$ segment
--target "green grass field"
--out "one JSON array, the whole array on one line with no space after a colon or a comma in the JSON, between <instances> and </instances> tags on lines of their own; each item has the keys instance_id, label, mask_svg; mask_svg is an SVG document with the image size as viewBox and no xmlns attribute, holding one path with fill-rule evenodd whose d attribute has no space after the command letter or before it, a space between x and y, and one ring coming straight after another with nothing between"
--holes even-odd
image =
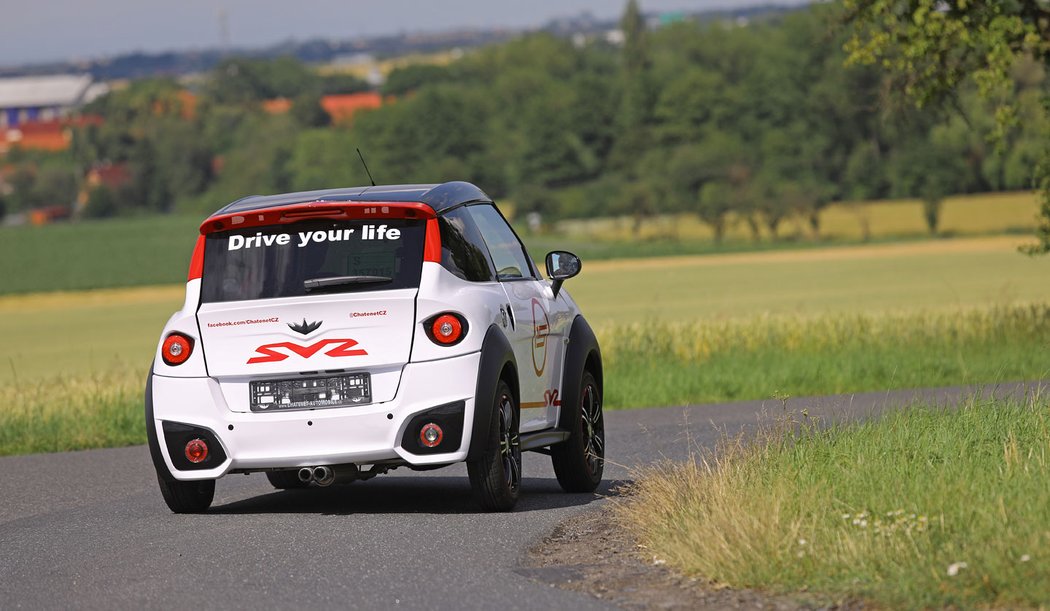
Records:
<instances>
[{"instance_id":1,"label":"green grass field","mask_svg":"<svg viewBox=\"0 0 1050 611\"><path fill-rule=\"evenodd\" d=\"M769 397L778 392L798 396L883 389L1044 378L1050 373L1050 283L1045 282L1050 260L1025 258L1014 251L1016 238L987 238L776 252L591 263L569 286L599 334L606 361L606 403L609 409ZM0 297L0 337L4 337L0 378L0 453L99 447L142 439L138 419L143 381L163 323L182 303L182 285Z\"/></svg>"},{"instance_id":2,"label":"green grass field","mask_svg":"<svg viewBox=\"0 0 1050 611\"><path fill-rule=\"evenodd\" d=\"M882 608L1042 608L1049 599L1047 526L1050 522L1050 420L1045 396L1025 403L973 402L956 412L923 407L896 412L878 421L823 430L803 421L801 429L782 424L753 439L726 442L718 455L704 454L685 464L667 465L638 475L631 495L616 508L626 528L638 533L647 553L692 576L732 587L791 593L804 592L824 603L863 598Z\"/></svg>"},{"instance_id":3,"label":"green grass field","mask_svg":"<svg viewBox=\"0 0 1050 611\"><path fill-rule=\"evenodd\" d=\"M158 216L33 227L0 227L0 295L50 291L157 285L179 282L184 279L200 218L180 216ZM806 238L754 243L741 222L733 222L726 244L715 246L708 228L691 215L660 217L646 222L639 237L630 230L634 220L613 218L560 223L556 233L523 236L532 254L539 259L554 248L572 250L588 261L611 259L711 253L819 249L825 242L856 243L860 238L858 218L867 219L874 242L926 239L920 204L912 200L829 206L822 214L824 243ZM1032 230L1039 204L1033 193L1004 193L949 198L944 205L944 230L953 235L983 235ZM804 229L785 227L783 236L806 236Z\"/></svg>"},{"instance_id":4,"label":"green grass field","mask_svg":"<svg viewBox=\"0 0 1050 611\"><path fill-rule=\"evenodd\" d=\"M583 273L566 285L596 328L632 323L709 321L777 315L811 318L831 313L846 314L917 310L938 310L1030 302L1050 302L1050 259L1031 259L1015 253L1018 238L996 237L797 251L585 263ZM165 321L183 302L181 285L0 297L0 335L3 339L0 385L58 375L74 376L112 370L120 362L145 371Z\"/></svg>"}]
</instances>

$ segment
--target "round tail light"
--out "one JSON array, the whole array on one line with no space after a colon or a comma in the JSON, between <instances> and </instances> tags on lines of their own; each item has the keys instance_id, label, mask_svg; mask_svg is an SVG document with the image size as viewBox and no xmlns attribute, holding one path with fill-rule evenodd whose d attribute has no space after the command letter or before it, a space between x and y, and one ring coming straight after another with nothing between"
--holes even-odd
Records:
<instances>
[{"instance_id":1,"label":"round tail light","mask_svg":"<svg viewBox=\"0 0 1050 611\"><path fill-rule=\"evenodd\" d=\"M429 328L429 334L432 340L439 344L446 345L452 345L458 343L462 338L464 334L464 322L459 316L449 313L439 315L432 319Z\"/></svg>"},{"instance_id":2,"label":"round tail light","mask_svg":"<svg viewBox=\"0 0 1050 611\"><path fill-rule=\"evenodd\" d=\"M181 364L188 360L193 348L193 342L191 338L180 333L171 333L164 341L161 348L162 358L167 365L172 366L176 366Z\"/></svg>"},{"instance_id":3,"label":"round tail light","mask_svg":"<svg viewBox=\"0 0 1050 611\"><path fill-rule=\"evenodd\" d=\"M419 438L422 445L429 448L433 448L440 444L443 438L443 432L440 426L435 423L427 423L421 429Z\"/></svg>"},{"instance_id":4,"label":"round tail light","mask_svg":"<svg viewBox=\"0 0 1050 611\"><path fill-rule=\"evenodd\" d=\"M205 441L199 438L190 441L186 444L185 451L185 455L189 462L196 464L200 463L207 459L209 452L208 447Z\"/></svg>"}]
</instances>

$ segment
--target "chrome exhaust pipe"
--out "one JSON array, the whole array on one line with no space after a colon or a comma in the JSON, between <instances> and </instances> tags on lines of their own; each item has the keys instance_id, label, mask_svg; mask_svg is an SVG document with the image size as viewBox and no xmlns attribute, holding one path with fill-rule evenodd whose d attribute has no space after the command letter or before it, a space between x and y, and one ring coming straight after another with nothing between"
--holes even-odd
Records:
<instances>
[{"instance_id":1,"label":"chrome exhaust pipe","mask_svg":"<svg viewBox=\"0 0 1050 611\"><path fill-rule=\"evenodd\" d=\"M298 470L298 478L301 482L305 484L309 484L314 479L313 470L308 467L304 467Z\"/></svg>"},{"instance_id":2,"label":"chrome exhaust pipe","mask_svg":"<svg viewBox=\"0 0 1050 611\"><path fill-rule=\"evenodd\" d=\"M334 470L326 466L313 467L312 474L313 481L318 485L322 487L330 486L335 480L335 474Z\"/></svg>"}]
</instances>

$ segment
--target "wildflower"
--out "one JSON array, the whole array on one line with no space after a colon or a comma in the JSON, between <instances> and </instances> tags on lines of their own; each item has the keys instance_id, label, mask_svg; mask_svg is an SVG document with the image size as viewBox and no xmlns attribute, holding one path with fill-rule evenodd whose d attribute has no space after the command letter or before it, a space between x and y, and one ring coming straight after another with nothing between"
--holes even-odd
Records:
<instances>
[{"instance_id":1,"label":"wildflower","mask_svg":"<svg viewBox=\"0 0 1050 611\"><path fill-rule=\"evenodd\" d=\"M654 556L653 563L655 565L661 565L666 564L666 560L655 557Z\"/></svg>"},{"instance_id":2,"label":"wildflower","mask_svg":"<svg viewBox=\"0 0 1050 611\"><path fill-rule=\"evenodd\" d=\"M969 565L965 562L957 562L953 563L947 567L947 576L952 577L957 576L962 569L966 569Z\"/></svg>"},{"instance_id":3,"label":"wildflower","mask_svg":"<svg viewBox=\"0 0 1050 611\"><path fill-rule=\"evenodd\" d=\"M1025 554L1020 557L1020 562L1029 562L1031 558L1029 554Z\"/></svg>"},{"instance_id":4,"label":"wildflower","mask_svg":"<svg viewBox=\"0 0 1050 611\"><path fill-rule=\"evenodd\" d=\"M807 544L807 540L803 538L799 538L801 539L798 539L798 544L802 546L806 545Z\"/></svg>"},{"instance_id":5,"label":"wildflower","mask_svg":"<svg viewBox=\"0 0 1050 611\"><path fill-rule=\"evenodd\" d=\"M847 520L849 520L852 516L852 515L847 513L842 515L842 519Z\"/></svg>"}]
</instances>

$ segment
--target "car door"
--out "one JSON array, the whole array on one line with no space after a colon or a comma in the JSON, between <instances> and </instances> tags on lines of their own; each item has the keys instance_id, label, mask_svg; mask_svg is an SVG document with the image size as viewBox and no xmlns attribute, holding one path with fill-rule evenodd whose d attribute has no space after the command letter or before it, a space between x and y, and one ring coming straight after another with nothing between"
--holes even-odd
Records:
<instances>
[{"instance_id":1,"label":"car door","mask_svg":"<svg viewBox=\"0 0 1050 611\"><path fill-rule=\"evenodd\" d=\"M549 316L553 307L560 310L548 283L542 279L520 240L498 210L492 204L477 204L468 208L488 247L498 278L506 293L512 323L508 334L516 357L520 382L521 432L545 429L555 424L560 406L559 388L563 354L563 338L558 336Z\"/></svg>"}]
</instances>

